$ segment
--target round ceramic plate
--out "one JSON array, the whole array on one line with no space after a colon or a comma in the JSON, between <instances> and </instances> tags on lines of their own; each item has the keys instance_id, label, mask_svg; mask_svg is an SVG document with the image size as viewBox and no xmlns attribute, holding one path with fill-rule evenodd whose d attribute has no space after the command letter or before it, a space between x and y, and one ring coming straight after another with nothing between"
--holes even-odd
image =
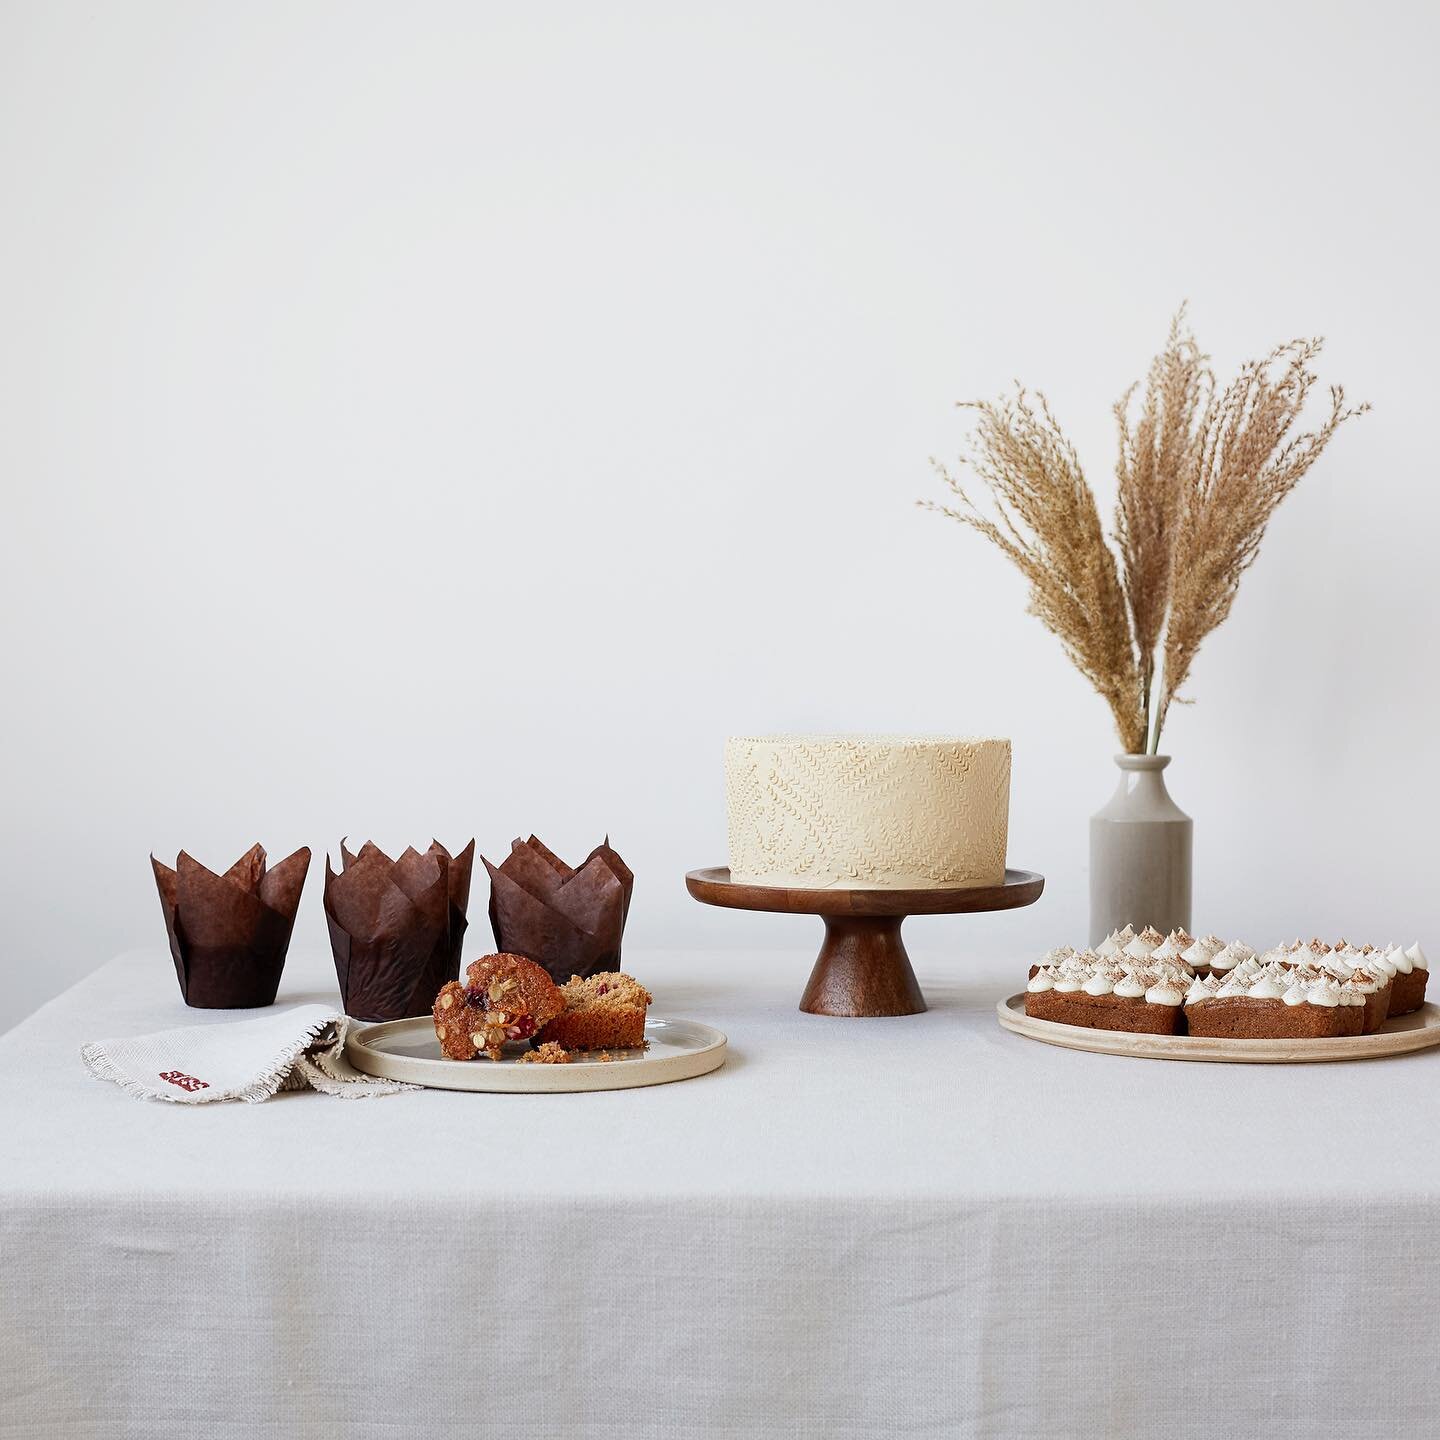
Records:
<instances>
[{"instance_id":1,"label":"round ceramic plate","mask_svg":"<svg viewBox=\"0 0 1440 1440\"><path fill-rule=\"evenodd\" d=\"M483 1092L554 1093L632 1088L688 1079L717 1069L725 1062L727 1041L723 1033L695 1021L649 1017L645 1027L648 1049L613 1049L611 1061L577 1058L566 1064L519 1063L522 1049L498 1062L448 1060L441 1055L431 1016L358 1026L346 1038L346 1055L354 1067L370 1075L436 1088Z\"/></svg>"},{"instance_id":2,"label":"round ceramic plate","mask_svg":"<svg viewBox=\"0 0 1440 1440\"><path fill-rule=\"evenodd\" d=\"M1156 1059L1243 1063L1296 1063L1380 1058L1440 1046L1440 1009L1426 1002L1418 1011L1389 1021L1380 1031L1368 1035L1315 1039L1245 1039L1150 1035L1087 1028L1032 1018L1024 1013L1024 994L1017 994L996 1004L1000 1024L1008 1030L1053 1045L1094 1052Z\"/></svg>"}]
</instances>

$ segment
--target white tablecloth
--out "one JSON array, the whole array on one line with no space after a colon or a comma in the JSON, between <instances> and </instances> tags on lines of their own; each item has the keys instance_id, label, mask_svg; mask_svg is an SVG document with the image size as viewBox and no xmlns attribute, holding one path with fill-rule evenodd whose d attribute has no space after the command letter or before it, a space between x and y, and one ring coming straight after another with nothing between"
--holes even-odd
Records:
<instances>
[{"instance_id":1,"label":"white tablecloth","mask_svg":"<svg viewBox=\"0 0 1440 1440\"><path fill-rule=\"evenodd\" d=\"M658 1437L949 1435L1440 1435L1440 1396L1432 1373L1440 1334L1440 1053L1313 1068L1170 1064L1070 1053L1001 1032L993 1002L1018 987L1025 960L916 956L931 1011L901 1020L850 1021L804 1016L795 1009L810 957L800 952L626 956L656 995L655 1013L695 1017L729 1033L730 1063L714 1075L657 1089L546 1097L419 1093L351 1103L302 1092L257 1105L170 1106L136 1101L81 1069L81 1041L230 1016L184 1010L164 951L123 955L0 1040L0 1437L387 1438L435 1435ZM335 998L327 955L292 955L280 1003Z\"/></svg>"}]
</instances>

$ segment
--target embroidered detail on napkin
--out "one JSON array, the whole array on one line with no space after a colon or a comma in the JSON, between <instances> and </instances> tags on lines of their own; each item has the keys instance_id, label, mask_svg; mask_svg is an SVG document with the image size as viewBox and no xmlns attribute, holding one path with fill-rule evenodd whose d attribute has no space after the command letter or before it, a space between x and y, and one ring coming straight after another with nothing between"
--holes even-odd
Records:
<instances>
[{"instance_id":1,"label":"embroidered detail on napkin","mask_svg":"<svg viewBox=\"0 0 1440 1440\"><path fill-rule=\"evenodd\" d=\"M100 1041L82 1046L81 1059L97 1078L113 1081L135 1097L187 1104L220 1100L265 1101L281 1090L311 1089L343 1098L367 1098L421 1087L372 1077L354 1069L344 1055L344 1042L349 1020L337 1010L318 1005L306 1005L254 1019L178 1028L130 1038Z\"/></svg>"}]
</instances>

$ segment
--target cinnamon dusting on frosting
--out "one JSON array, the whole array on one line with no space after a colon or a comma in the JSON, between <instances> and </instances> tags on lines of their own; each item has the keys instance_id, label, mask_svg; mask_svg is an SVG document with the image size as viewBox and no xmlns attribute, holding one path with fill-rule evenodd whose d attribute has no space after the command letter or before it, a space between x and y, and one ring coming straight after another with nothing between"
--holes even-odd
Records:
<instances>
[{"instance_id":1,"label":"cinnamon dusting on frosting","mask_svg":"<svg viewBox=\"0 0 1440 1440\"><path fill-rule=\"evenodd\" d=\"M1391 943L1381 950L1370 944L1355 946L1342 936L1333 946L1319 937L1278 944L1260 955L1240 939L1226 943L1211 933L1197 940L1181 927L1165 936L1148 924L1138 932L1128 923L1090 950L1061 946L1046 953L1028 987L1033 993L1052 989L1170 1005L1197 1005L1216 998L1242 998L1326 1007L1366 1005L1367 999L1388 988L1398 976L1429 968L1418 941L1408 949ZM1210 969L1208 974L1197 976L1197 967Z\"/></svg>"}]
</instances>

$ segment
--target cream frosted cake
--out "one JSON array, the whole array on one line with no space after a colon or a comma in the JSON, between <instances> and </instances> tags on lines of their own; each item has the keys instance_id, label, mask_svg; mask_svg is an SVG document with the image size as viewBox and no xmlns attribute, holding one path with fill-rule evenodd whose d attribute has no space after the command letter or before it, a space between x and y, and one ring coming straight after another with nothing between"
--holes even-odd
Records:
<instances>
[{"instance_id":1,"label":"cream frosted cake","mask_svg":"<svg viewBox=\"0 0 1440 1440\"><path fill-rule=\"evenodd\" d=\"M779 735L728 738L725 747L729 863L732 880L744 883L811 888L932 888L994 885L1003 882L1006 856L1011 748L1009 739L848 735Z\"/></svg>"}]
</instances>

